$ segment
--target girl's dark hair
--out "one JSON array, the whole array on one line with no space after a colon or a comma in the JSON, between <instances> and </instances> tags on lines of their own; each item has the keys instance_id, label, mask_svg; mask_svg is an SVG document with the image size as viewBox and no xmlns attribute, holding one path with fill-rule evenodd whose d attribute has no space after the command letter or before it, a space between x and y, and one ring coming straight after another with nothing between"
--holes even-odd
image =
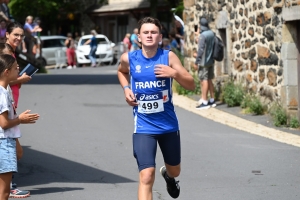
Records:
<instances>
[{"instance_id":1,"label":"girl's dark hair","mask_svg":"<svg viewBox=\"0 0 300 200\"><path fill-rule=\"evenodd\" d=\"M6 49L12 52L13 54L14 52L13 48L7 43L1 42L0 43L0 55L4 53L2 52Z\"/></svg>"},{"instance_id":2,"label":"girl's dark hair","mask_svg":"<svg viewBox=\"0 0 300 200\"><path fill-rule=\"evenodd\" d=\"M7 31L5 31L9 33L10 35L14 29L19 28L23 30L24 31L23 27L20 23L16 22L12 22L8 24L7 27Z\"/></svg>"},{"instance_id":3,"label":"girl's dark hair","mask_svg":"<svg viewBox=\"0 0 300 200\"><path fill-rule=\"evenodd\" d=\"M162 31L162 26L159 20L155 18L151 17L144 17L143 19L139 20L138 25L138 33L140 33L140 28L141 30L142 25L148 23L153 24L159 28L159 33L163 32Z\"/></svg>"},{"instance_id":4,"label":"girl's dark hair","mask_svg":"<svg viewBox=\"0 0 300 200\"><path fill-rule=\"evenodd\" d=\"M2 74L3 73L5 69L11 69L16 60L13 56L7 54L4 54L0 55L0 74Z\"/></svg>"}]
</instances>

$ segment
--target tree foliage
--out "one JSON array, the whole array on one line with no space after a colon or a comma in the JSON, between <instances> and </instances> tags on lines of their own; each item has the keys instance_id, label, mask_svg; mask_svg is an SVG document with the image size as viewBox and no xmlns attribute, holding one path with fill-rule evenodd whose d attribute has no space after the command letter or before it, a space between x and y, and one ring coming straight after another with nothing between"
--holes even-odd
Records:
<instances>
[{"instance_id":1,"label":"tree foliage","mask_svg":"<svg viewBox=\"0 0 300 200\"><path fill-rule=\"evenodd\" d=\"M165 0L173 10L174 13L179 16L182 17L182 14L184 9L183 0ZM157 14L160 14L158 13L157 12L157 7L159 3L159 0L148 0L150 3L150 15L153 17L157 17Z\"/></svg>"},{"instance_id":2,"label":"tree foliage","mask_svg":"<svg viewBox=\"0 0 300 200\"><path fill-rule=\"evenodd\" d=\"M28 15L37 16L41 18L46 18L49 20L56 20L60 9L63 5L64 2L61 0L35 0L34 3L30 0L11 0L9 4L10 9L12 14L16 20L23 23Z\"/></svg>"}]
</instances>

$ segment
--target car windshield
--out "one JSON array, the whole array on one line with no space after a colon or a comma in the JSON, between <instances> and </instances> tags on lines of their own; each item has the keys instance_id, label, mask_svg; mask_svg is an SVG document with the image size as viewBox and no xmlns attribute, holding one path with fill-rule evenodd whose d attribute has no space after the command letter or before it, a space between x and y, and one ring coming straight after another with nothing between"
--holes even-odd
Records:
<instances>
[{"instance_id":1,"label":"car windshield","mask_svg":"<svg viewBox=\"0 0 300 200\"><path fill-rule=\"evenodd\" d=\"M108 44L108 40L107 42L105 38L96 38L97 40L97 44ZM82 45L88 40L90 39L88 38L86 39L82 39L80 45Z\"/></svg>"}]
</instances>

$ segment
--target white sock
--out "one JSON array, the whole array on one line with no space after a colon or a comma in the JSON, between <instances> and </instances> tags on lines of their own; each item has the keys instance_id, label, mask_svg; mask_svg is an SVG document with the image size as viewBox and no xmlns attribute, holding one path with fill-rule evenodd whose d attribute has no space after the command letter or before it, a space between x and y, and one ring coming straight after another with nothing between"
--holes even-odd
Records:
<instances>
[{"instance_id":1,"label":"white sock","mask_svg":"<svg viewBox=\"0 0 300 200\"><path fill-rule=\"evenodd\" d=\"M209 104L208 103L208 101L206 100L202 100L202 103L205 105Z\"/></svg>"},{"instance_id":2,"label":"white sock","mask_svg":"<svg viewBox=\"0 0 300 200\"><path fill-rule=\"evenodd\" d=\"M210 98L210 101L211 103L214 102L214 98Z\"/></svg>"}]
</instances>

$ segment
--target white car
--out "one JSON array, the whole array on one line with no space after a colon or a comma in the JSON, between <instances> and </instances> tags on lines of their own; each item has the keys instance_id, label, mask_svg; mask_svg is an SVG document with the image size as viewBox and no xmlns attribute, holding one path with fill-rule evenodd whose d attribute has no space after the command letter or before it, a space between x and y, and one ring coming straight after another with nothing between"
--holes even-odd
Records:
<instances>
[{"instance_id":1,"label":"white car","mask_svg":"<svg viewBox=\"0 0 300 200\"><path fill-rule=\"evenodd\" d=\"M62 63L58 63L60 64L65 63L66 66L67 60L66 51L66 47L64 43L67 38L68 37L55 35L53 36L42 36L40 37L42 44L42 58L46 65L51 65L58 64L57 62L57 58L56 54L59 52L61 52L61 58L60 58Z\"/></svg>"},{"instance_id":2,"label":"white car","mask_svg":"<svg viewBox=\"0 0 300 200\"><path fill-rule=\"evenodd\" d=\"M96 37L98 45L97 47L96 54L96 58L97 62L105 63L109 64L113 62L114 58L113 48L112 48L115 44L108 40L108 39L105 35L99 34L97 34ZM76 51L77 64L79 65L86 64L92 63L91 62L88 56L90 52L90 45L84 45L85 42L91 38L92 38L92 35L84 35L79 39Z\"/></svg>"}]
</instances>

